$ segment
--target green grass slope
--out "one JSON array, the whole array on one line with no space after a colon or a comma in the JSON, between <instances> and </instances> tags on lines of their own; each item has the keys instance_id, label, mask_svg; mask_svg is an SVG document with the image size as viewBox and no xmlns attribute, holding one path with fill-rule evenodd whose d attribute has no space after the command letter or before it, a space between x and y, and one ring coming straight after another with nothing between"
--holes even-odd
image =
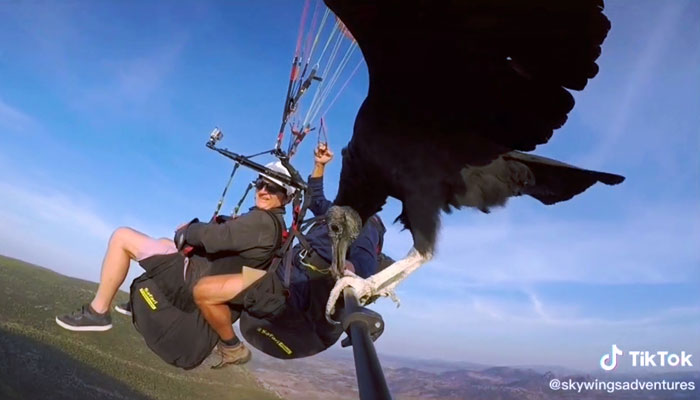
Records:
<instances>
[{"instance_id":1,"label":"green grass slope","mask_svg":"<svg viewBox=\"0 0 700 400\"><path fill-rule=\"evenodd\" d=\"M67 277L48 270L0 255L0 399L31 399L40 398L63 399L189 399L199 398L226 399L279 399L275 394L264 389L252 374L244 367L231 367L221 370L211 370L206 364L190 371L184 371L166 364L148 349L129 318L113 312L113 328L106 332L70 332L55 325L54 316L72 311L92 299L97 284ZM125 301L128 295L120 291L115 301Z\"/></svg>"}]
</instances>

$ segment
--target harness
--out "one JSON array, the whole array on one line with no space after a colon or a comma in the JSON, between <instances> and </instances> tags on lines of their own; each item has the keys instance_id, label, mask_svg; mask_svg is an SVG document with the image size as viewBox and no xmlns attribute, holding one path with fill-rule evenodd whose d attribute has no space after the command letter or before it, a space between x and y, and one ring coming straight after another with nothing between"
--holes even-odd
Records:
<instances>
[{"instance_id":1,"label":"harness","mask_svg":"<svg viewBox=\"0 0 700 400\"><path fill-rule=\"evenodd\" d=\"M278 252L283 243L287 238L289 234L287 230L279 220L274 213L268 210L264 210L273 220L275 226L276 232L276 241L274 246L275 252L270 260L269 268L275 260Z\"/></svg>"},{"instance_id":2,"label":"harness","mask_svg":"<svg viewBox=\"0 0 700 400\"><path fill-rule=\"evenodd\" d=\"M326 216L317 216L304 221L301 225L301 230L297 232L296 236L302 248L299 254L299 263L307 269L310 279L312 279L330 276L330 263L320 256L311 246L304 236L303 231L311 231L326 221ZM285 286L288 286L291 275L291 270L293 259L293 252L291 251L285 255Z\"/></svg>"},{"instance_id":3,"label":"harness","mask_svg":"<svg viewBox=\"0 0 700 400\"><path fill-rule=\"evenodd\" d=\"M299 254L299 261L300 265L306 267L309 273L310 278L313 279L317 277L324 277L330 275L330 264L326 260L321 257L312 249L310 253L304 248Z\"/></svg>"},{"instance_id":4,"label":"harness","mask_svg":"<svg viewBox=\"0 0 700 400\"><path fill-rule=\"evenodd\" d=\"M330 263L318 254L310 245L302 235L300 235L300 243L302 246L302 250L299 254L299 263L307 269L310 279L321 278L330 276ZM383 240L386 229L381 220L378 216L374 215L367 220L367 223L374 225L377 229L379 234L379 238L376 250L377 257L381 254L383 246ZM318 216L305 221L304 225L310 230L314 229L318 225L326 222L326 216ZM289 279L292 259L290 256L285 259L286 275L285 285L288 285L287 279Z\"/></svg>"},{"instance_id":5,"label":"harness","mask_svg":"<svg viewBox=\"0 0 700 400\"><path fill-rule=\"evenodd\" d=\"M299 228L304 225L303 217L310 204L311 195L308 192L303 195L303 201L300 197L299 191L294 196L292 203L293 205L293 215L291 227L288 231L285 227L279 227L282 233L279 237L283 242L276 252L267 270L271 273L275 273L280 264L284 262L286 275L284 284L285 288L289 286L289 277L291 270L291 253L290 249L295 237L304 245L309 246ZM275 220L276 224L279 224L279 221ZM310 192L310 188L307 190Z\"/></svg>"}]
</instances>

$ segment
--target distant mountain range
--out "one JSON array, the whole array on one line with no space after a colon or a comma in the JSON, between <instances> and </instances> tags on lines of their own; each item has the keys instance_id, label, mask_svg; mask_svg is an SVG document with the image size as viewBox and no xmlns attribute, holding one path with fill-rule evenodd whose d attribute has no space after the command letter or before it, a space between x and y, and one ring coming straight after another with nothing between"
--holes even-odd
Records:
<instances>
[{"instance_id":1,"label":"distant mountain range","mask_svg":"<svg viewBox=\"0 0 700 400\"><path fill-rule=\"evenodd\" d=\"M78 307L92 299L97 284L63 276L49 270L9 258L0 256L0 390L0 399L247 399L330 400L359 398L351 350L334 349L307 359L285 361L274 359L256 351L252 361L245 366L216 371L208 368L209 362L190 372L166 365L146 347L128 318L113 313L113 329L103 333L76 333L63 330L54 324L54 316ZM435 360L420 360L379 354L392 395L398 400L430 399L435 400L468 399L472 400L625 399L700 399L700 372L657 374L638 378L648 380L682 380L695 382L696 391L635 391L608 393L604 391L567 392L550 390L549 383L552 379L582 381L604 380L604 376L590 376L560 367L510 367ZM634 380L635 376L615 375L615 379ZM117 301L126 301L126 293L118 293Z\"/></svg>"},{"instance_id":2,"label":"distant mountain range","mask_svg":"<svg viewBox=\"0 0 700 400\"><path fill-rule=\"evenodd\" d=\"M700 372L658 374L650 376L638 376L616 375L607 378L581 374L557 374L530 368L490 367L477 364L464 363L465 368L449 369L459 363L432 360L428 362L397 357L380 356L390 390L396 400L416 400L420 399L443 400L467 399L472 400L622 399L657 400L678 399L697 399L700 392ZM290 400L315 399L349 399L358 398L352 353L331 350L323 354L307 359L285 361L275 360L258 353L249 367L255 375L283 397ZM603 390L576 392L554 391L549 386L551 380L582 382L590 382L610 380L633 380L637 379L650 381L694 381L696 391L618 391L611 394ZM554 369L567 370L560 367Z\"/></svg>"}]
</instances>

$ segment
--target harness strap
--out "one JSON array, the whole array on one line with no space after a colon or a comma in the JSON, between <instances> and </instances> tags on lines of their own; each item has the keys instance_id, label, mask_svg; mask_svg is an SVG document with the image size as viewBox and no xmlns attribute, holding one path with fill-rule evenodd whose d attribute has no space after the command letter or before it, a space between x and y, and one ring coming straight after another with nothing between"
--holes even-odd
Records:
<instances>
[{"instance_id":1,"label":"harness strap","mask_svg":"<svg viewBox=\"0 0 700 400\"><path fill-rule=\"evenodd\" d=\"M296 230L295 229L294 234L298 239L303 249L309 252L314 251L306 238L300 231Z\"/></svg>"},{"instance_id":2,"label":"harness strap","mask_svg":"<svg viewBox=\"0 0 700 400\"><path fill-rule=\"evenodd\" d=\"M289 287L291 276L291 271L293 255L293 251L285 250L284 256L284 260L285 274L284 283L285 287ZM296 237L299 241L304 249L310 249L310 245L304 236L294 227L290 232L290 237L292 240Z\"/></svg>"},{"instance_id":3,"label":"harness strap","mask_svg":"<svg viewBox=\"0 0 700 400\"><path fill-rule=\"evenodd\" d=\"M268 210L263 210L273 219L275 226L277 235L276 236L276 240L274 248L281 250L284 252L286 248L288 248L291 241L290 239L285 237L286 229L282 225L276 215L272 212ZM268 268L268 271L274 272L281 259L279 255L276 250L272 258L272 260Z\"/></svg>"},{"instance_id":4,"label":"harness strap","mask_svg":"<svg viewBox=\"0 0 700 400\"><path fill-rule=\"evenodd\" d=\"M330 263L324 259L314 251L310 253L304 251L299 253L300 264L307 268L310 278L312 279L320 277L330 277Z\"/></svg>"},{"instance_id":5,"label":"harness strap","mask_svg":"<svg viewBox=\"0 0 700 400\"><path fill-rule=\"evenodd\" d=\"M316 223L320 223L325 222L326 218L326 215L321 215L319 216L313 217L305 220L301 222L300 231L305 231L310 227L316 224Z\"/></svg>"},{"instance_id":6,"label":"harness strap","mask_svg":"<svg viewBox=\"0 0 700 400\"><path fill-rule=\"evenodd\" d=\"M286 230L282 225L278 218L277 217L272 211L268 210L264 210L272 219L274 223L276 231L276 239L275 246L273 247L277 248L282 245L282 241Z\"/></svg>"},{"instance_id":7,"label":"harness strap","mask_svg":"<svg viewBox=\"0 0 700 400\"><path fill-rule=\"evenodd\" d=\"M292 256L290 249L292 243L296 237L305 249L310 249L310 245L298 228L304 222L303 218L310 204L311 189L309 188L302 201L299 197L299 193L297 192L292 202L294 211L292 223L290 230L284 230L282 237L284 241L282 246L274 258L268 269L269 272L275 272L281 263L284 262L285 272L285 276L284 283L285 287L289 286L291 274ZM288 164L288 160L282 159L283 165Z\"/></svg>"},{"instance_id":8,"label":"harness strap","mask_svg":"<svg viewBox=\"0 0 700 400\"><path fill-rule=\"evenodd\" d=\"M254 186L254 184L250 183L247 187L243 195L236 205L232 213L233 218L234 217L238 216L238 213L241 207L247 196L251 190ZM275 216L272 217L278 222Z\"/></svg>"}]
</instances>

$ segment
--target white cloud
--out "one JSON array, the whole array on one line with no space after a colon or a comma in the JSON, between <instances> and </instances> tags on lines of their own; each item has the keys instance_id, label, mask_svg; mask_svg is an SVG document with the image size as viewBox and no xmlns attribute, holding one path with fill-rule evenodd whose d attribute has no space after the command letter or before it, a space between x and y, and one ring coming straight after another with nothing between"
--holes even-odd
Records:
<instances>
[{"instance_id":1,"label":"white cloud","mask_svg":"<svg viewBox=\"0 0 700 400\"><path fill-rule=\"evenodd\" d=\"M482 284L521 284L551 282L573 282L607 284L662 283L700 281L700 251L697 246L700 241L700 210L697 205L657 206L647 209L627 210L627 214L603 221L573 220L553 220L543 217L527 221L511 221L508 216L473 217L470 224L448 225L442 228L436 258L407 280L415 281L414 286L429 290L459 289ZM410 235L400 234L401 241L392 238L388 239L390 251L403 246L400 255L411 245ZM392 229L390 236L397 234Z\"/></svg>"},{"instance_id":2,"label":"white cloud","mask_svg":"<svg viewBox=\"0 0 700 400\"><path fill-rule=\"evenodd\" d=\"M579 164L594 167L609 164L623 148L628 160L670 162L663 157L665 146L687 131L674 121L662 121L663 115L644 114L644 110L665 110L675 101L694 96L694 89L689 83L695 81L694 76L686 76L686 87L677 87L673 99L668 98L667 86L660 89L661 85L669 85L666 81L668 75L682 74L681 70L666 59L674 43L686 37L686 29L681 22L691 2L675 1L671 2L659 2L656 6L659 12L648 28L641 30L632 38L626 31L617 32L616 21L613 15L613 26L603 47L603 54L599 61L601 71L584 94L578 96L575 112L581 114L581 121L594 127L593 133L597 135L596 146L585 156L573 161ZM687 57L674 59L674 62L687 62ZM621 65L625 66L624 70L613 73ZM673 131L673 136L658 130ZM629 47L637 49L636 53L628 51ZM615 56L614 51L624 55ZM618 48L608 48L614 44ZM633 38L636 43L629 43ZM648 107L655 103L656 107ZM624 81L619 81L621 75Z\"/></svg>"},{"instance_id":3,"label":"white cloud","mask_svg":"<svg viewBox=\"0 0 700 400\"><path fill-rule=\"evenodd\" d=\"M75 193L67 194L47 186L43 187L0 181L0 254L25 260L57 271L69 275L94 280L99 277L99 267L105 246L114 226L99 215L91 201L86 197Z\"/></svg>"},{"instance_id":4,"label":"white cloud","mask_svg":"<svg viewBox=\"0 0 700 400\"><path fill-rule=\"evenodd\" d=\"M134 111L145 105L152 107L151 101L157 100L157 96L162 95L163 87L181 54L187 41L183 38L173 38L168 44L155 48L149 49L148 53L128 58L114 60L106 63L102 68L106 81L86 89L75 100L80 107L92 107L97 106L108 110L116 107L118 111Z\"/></svg>"},{"instance_id":5,"label":"white cloud","mask_svg":"<svg viewBox=\"0 0 700 400\"><path fill-rule=\"evenodd\" d=\"M123 113L143 111L145 105L153 113L153 103L163 100L159 97L170 86L164 85L177 62L187 42L187 34L180 26L162 36L160 43L154 43L155 36L135 46L129 43L129 34L112 38L110 44L117 50L105 53L102 33L110 31L114 27L108 24L106 30L98 30L98 36L92 31L99 28L93 25L95 18L102 10L87 4L57 3L35 4L31 2L19 2L9 7L13 19L17 21L17 33L26 43L20 50L11 49L18 59L25 60L35 74L45 79L50 83L47 89L55 91L69 104L75 106L78 110L95 114L98 121L106 112L114 112L123 117Z\"/></svg>"},{"instance_id":6,"label":"white cloud","mask_svg":"<svg viewBox=\"0 0 700 400\"><path fill-rule=\"evenodd\" d=\"M693 299L688 303L677 302L667 308L636 309L630 304L617 304L620 310L612 315L599 308L604 300L594 307L579 305L576 299L544 298L534 288L539 284L630 285L700 282L700 248L700 209L697 204L656 205L642 204L628 205L625 212L602 220L566 219L553 220L540 214L524 215L517 206L488 215L470 214L468 223L458 216L447 217L440 236L436 258L407 279L397 290L403 304L397 310L390 301L383 299L373 308L383 315L387 328L378 350L385 353L402 354L407 346L426 357L512 365L519 364L547 363L593 369L596 363L589 358L616 342L641 348L652 346L691 346L690 332L698 331L700 305ZM404 254L412 242L409 234L391 226L387 235L386 250L393 255Z\"/></svg>"},{"instance_id":7,"label":"white cloud","mask_svg":"<svg viewBox=\"0 0 700 400\"><path fill-rule=\"evenodd\" d=\"M0 131L17 134L26 134L28 138L35 134L39 127L39 123L29 115L14 107L4 101L0 97Z\"/></svg>"},{"instance_id":8,"label":"white cloud","mask_svg":"<svg viewBox=\"0 0 700 400\"><path fill-rule=\"evenodd\" d=\"M100 267L109 238L114 230L128 222L136 229L158 237L171 234L173 226L161 227L134 216L121 215L117 217L104 215L105 203L99 203L91 194L82 192L74 187L59 187L41 172L18 168L0 159L0 254L37 264L63 274L97 282L100 277ZM122 289L127 290L131 280L143 272L139 267L132 267Z\"/></svg>"},{"instance_id":9,"label":"white cloud","mask_svg":"<svg viewBox=\"0 0 700 400\"><path fill-rule=\"evenodd\" d=\"M383 310L383 315L399 319L407 318L417 325L426 326L438 325L442 322L454 325L479 326L483 329L500 329L504 326L546 330L558 327L563 328L630 329L639 328L643 326L660 326L667 322L683 319L690 320L697 319L700 315L700 305L677 306L649 313L643 317L623 318L605 318L598 316L585 315L573 305L555 302L545 303L532 290L522 289L527 295L528 300L524 301L497 296L466 294L461 298L444 299L427 296L416 299L409 298L407 302L411 307L403 307L396 308L387 300L373 308Z\"/></svg>"},{"instance_id":10,"label":"white cloud","mask_svg":"<svg viewBox=\"0 0 700 400\"><path fill-rule=\"evenodd\" d=\"M30 218L42 223L50 223L62 226L68 231L77 230L88 234L96 238L103 239L108 238L113 228L98 215L86 199L81 200L75 196L71 196L61 193L49 188L43 190L36 188L23 187L0 182L0 191L4 194L0 202L6 218L21 216L25 218Z\"/></svg>"},{"instance_id":11,"label":"white cloud","mask_svg":"<svg viewBox=\"0 0 700 400\"><path fill-rule=\"evenodd\" d=\"M631 349L682 349L692 352L698 350L692 337L700 328L696 321L700 321L700 306L680 306L653 312L641 317L608 319L593 315L582 315L573 305L545 303L532 291L523 289L530 301L510 300L500 296L485 296L466 294L461 298L445 299L439 296L428 295L418 298L406 296L403 307L396 309L386 300L372 307L384 317L386 331L377 345L378 352L405 356L409 347L411 354L423 358L439 358L451 360L464 360L494 365L547 364L594 370L597 359L613 342Z\"/></svg>"}]
</instances>

